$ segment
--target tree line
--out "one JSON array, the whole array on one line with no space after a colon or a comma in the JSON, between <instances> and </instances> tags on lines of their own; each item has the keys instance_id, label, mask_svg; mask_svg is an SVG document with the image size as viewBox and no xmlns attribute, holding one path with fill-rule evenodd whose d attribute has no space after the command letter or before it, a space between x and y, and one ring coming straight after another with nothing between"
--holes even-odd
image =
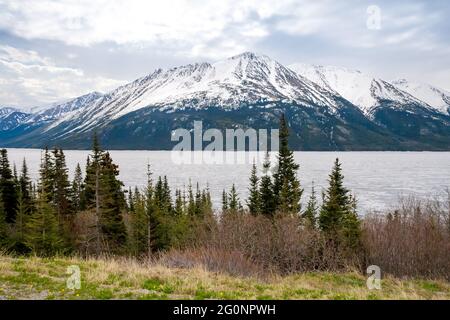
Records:
<instances>
[{"instance_id":1,"label":"tree line","mask_svg":"<svg viewBox=\"0 0 450 320\"><path fill-rule=\"evenodd\" d=\"M361 233L360 222L356 210L356 200L344 186L341 165L337 158L329 177L329 185L322 195L322 202L320 206L314 186L305 208L300 205L303 191L297 175L299 167L288 144L289 130L284 114L280 119L280 146L274 171L267 154L263 165L262 176L258 175L257 167L254 163L250 175L249 198L242 205L234 184L229 191L222 191L222 211L214 215L209 188L200 188L198 183L194 186L189 182L187 188L171 190L166 176L153 179L150 164L147 169L147 183L145 188L124 190L124 184L118 179L119 169L108 152L101 148L97 135L93 137L92 150L87 158L84 174L79 163L70 182L64 152L61 148L45 149L42 153L38 183L32 183L25 159L19 172L14 165L11 169L6 148L0 151L0 247L9 252L47 256L76 253L88 255L121 254L137 256L148 255L175 247L182 247L200 238L198 233L207 234L210 229L220 225L221 217L228 215L259 215L272 219L285 215L297 217L305 228L313 229L325 234L331 246L344 246L355 251L360 243Z\"/></svg>"}]
</instances>

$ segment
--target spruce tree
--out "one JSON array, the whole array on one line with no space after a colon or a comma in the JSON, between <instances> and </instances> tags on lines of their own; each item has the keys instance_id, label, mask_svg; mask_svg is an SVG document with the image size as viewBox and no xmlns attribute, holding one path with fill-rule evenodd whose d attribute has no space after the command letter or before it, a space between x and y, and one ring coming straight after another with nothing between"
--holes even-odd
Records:
<instances>
[{"instance_id":1,"label":"spruce tree","mask_svg":"<svg viewBox=\"0 0 450 320\"><path fill-rule=\"evenodd\" d=\"M320 229L324 232L333 240L339 242L344 241L351 246L355 246L359 241L360 230L359 229L359 222L356 211L356 202L349 194L349 190L344 187L342 171L341 165L338 159L336 159L331 173L329 176L329 186L325 193L322 207L320 212L319 221Z\"/></svg>"},{"instance_id":2,"label":"spruce tree","mask_svg":"<svg viewBox=\"0 0 450 320\"><path fill-rule=\"evenodd\" d=\"M152 178L152 173L150 163L147 166L147 185L145 191L145 200L146 222L147 231L146 234L146 242L147 254L149 257L152 253L152 239L153 235L152 228L154 228L155 216L156 209L154 201L154 190Z\"/></svg>"},{"instance_id":3,"label":"spruce tree","mask_svg":"<svg viewBox=\"0 0 450 320\"><path fill-rule=\"evenodd\" d=\"M175 205L174 212L176 216L179 216L183 215L184 211L184 206L182 197L180 188L179 190L178 188L175 193Z\"/></svg>"},{"instance_id":4,"label":"spruce tree","mask_svg":"<svg viewBox=\"0 0 450 320\"><path fill-rule=\"evenodd\" d=\"M104 238L107 242L108 248L113 252L120 251L126 243L126 231L123 219L122 212L125 207L125 201L124 194L122 190L123 183L116 178L119 174L118 166L114 164L108 152L104 153L100 164L101 170L99 184L100 215L99 220L101 228Z\"/></svg>"},{"instance_id":5,"label":"spruce tree","mask_svg":"<svg viewBox=\"0 0 450 320\"><path fill-rule=\"evenodd\" d=\"M74 211L77 212L81 211L84 205L84 201L82 197L84 187L83 182L82 172L79 162L76 167L73 182L72 180L71 200L73 208Z\"/></svg>"},{"instance_id":6,"label":"spruce tree","mask_svg":"<svg viewBox=\"0 0 450 320\"><path fill-rule=\"evenodd\" d=\"M43 150L43 154L41 154L41 161L39 173L40 177L38 189L38 192L45 195L49 199L45 199L49 202L53 200L52 199L54 194L54 169L53 171L54 166L51 155L47 147Z\"/></svg>"},{"instance_id":7,"label":"spruce tree","mask_svg":"<svg viewBox=\"0 0 450 320\"><path fill-rule=\"evenodd\" d=\"M206 188L206 189L202 191L202 216L205 217L209 216L210 218L213 214L213 209L210 191L209 188L208 184Z\"/></svg>"},{"instance_id":8,"label":"spruce tree","mask_svg":"<svg viewBox=\"0 0 450 320\"><path fill-rule=\"evenodd\" d=\"M7 245L8 239L8 234L7 229L8 231L8 226L6 220L6 215L1 195L0 193L0 249L1 249Z\"/></svg>"},{"instance_id":9,"label":"spruce tree","mask_svg":"<svg viewBox=\"0 0 450 320\"><path fill-rule=\"evenodd\" d=\"M361 243L361 222L358 216L356 208L357 204L356 197L350 196L349 203L350 201L350 206L348 213L344 217L342 225L342 236L345 242L346 246L354 250L360 249Z\"/></svg>"},{"instance_id":10,"label":"spruce tree","mask_svg":"<svg viewBox=\"0 0 450 320\"><path fill-rule=\"evenodd\" d=\"M229 209L228 204L228 196L225 190L223 190L222 195L222 212L225 212Z\"/></svg>"},{"instance_id":11,"label":"spruce tree","mask_svg":"<svg viewBox=\"0 0 450 320\"><path fill-rule=\"evenodd\" d=\"M122 214L126 206L126 200L122 189L123 183L117 177L119 174L118 166L113 163L109 153L102 150L96 134L94 134L92 151L87 160L85 182L82 194L82 198L85 203L85 208L95 211L96 245L97 254L101 252L102 247L111 252L117 252L121 251L126 243L126 230Z\"/></svg>"},{"instance_id":12,"label":"spruce tree","mask_svg":"<svg viewBox=\"0 0 450 320\"><path fill-rule=\"evenodd\" d=\"M133 193L131 187L129 187L128 192L128 202L127 200L128 210L130 212L134 212L134 204L135 202L133 197Z\"/></svg>"},{"instance_id":13,"label":"spruce tree","mask_svg":"<svg viewBox=\"0 0 450 320\"><path fill-rule=\"evenodd\" d=\"M28 248L26 244L25 236L27 231L26 229L26 225L33 211L30 206L30 202L25 197L21 187L19 190L17 210L14 224L13 229L13 233L12 246L14 251L18 253L23 254L28 252Z\"/></svg>"},{"instance_id":14,"label":"spruce tree","mask_svg":"<svg viewBox=\"0 0 450 320\"><path fill-rule=\"evenodd\" d=\"M6 149L2 149L0 152L0 195L2 199L6 220L7 223L14 223L17 206L17 186L15 182L15 179L11 170L9 163Z\"/></svg>"},{"instance_id":15,"label":"spruce tree","mask_svg":"<svg viewBox=\"0 0 450 320\"><path fill-rule=\"evenodd\" d=\"M93 139L92 150L86 161L86 171L84 185L84 189L81 196L82 210L96 206L96 197L97 185L101 172L101 161L105 152L101 149L97 134L94 132Z\"/></svg>"},{"instance_id":16,"label":"spruce tree","mask_svg":"<svg viewBox=\"0 0 450 320\"><path fill-rule=\"evenodd\" d=\"M314 180L312 184L312 185L310 198L309 198L306 209L302 216L307 226L314 228L316 227L318 215L318 203L314 184Z\"/></svg>"},{"instance_id":17,"label":"spruce tree","mask_svg":"<svg viewBox=\"0 0 450 320\"><path fill-rule=\"evenodd\" d=\"M134 255L138 255L147 254L149 249L148 234L148 218L146 210L146 201L145 197L141 195L140 191L136 191L132 199L133 203L133 210L131 214L131 220L132 228L130 240L131 240L131 248Z\"/></svg>"},{"instance_id":18,"label":"spruce tree","mask_svg":"<svg viewBox=\"0 0 450 320\"><path fill-rule=\"evenodd\" d=\"M164 207L167 213L171 213L172 211L172 206L171 191L168 183L168 179L167 176L164 176L163 183L163 199Z\"/></svg>"},{"instance_id":19,"label":"spruce tree","mask_svg":"<svg viewBox=\"0 0 450 320\"><path fill-rule=\"evenodd\" d=\"M19 179L19 189L22 194L22 197L29 209L31 210L32 204L32 187L30 177L29 179L28 169L25 158L23 160L22 167Z\"/></svg>"},{"instance_id":20,"label":"spruce tree","mask_svg":"<svg viewBox=\"0 0 450 320\"><path fill-rule=\"evenodd\" d=\"M62 224L67 221L73 212L72 205L70 197L71 189L71 185L69 181L68 174L68 170L66 164L64 152L60 149L55 148L52 153L53 155L53 166L52 170L53 184L53 202L58 217Z\"/></svg>"},{"instance_id":21,"label":"spruce tree","mask_svg":"<svg viewBox=\"0 0 450 320\"><path fill-rule=\"evenodd\" d=\"M293 152L289 148L288 142L289 130L283 113L280 119L280 127L279 131L280 147L278 154L278 166L277 171L274 175L273 190L277 210L287 213L300 213L300 202L303 191L301 188L300 183L297 177L297 172L299 168L299 165L295 163Z\"/></svg>"},{"instance_id":22,"label":"spruce tree","mask_svg":"<svg viewBox=\"0 0 450 320\"><path fill-rule=\"evenodd\" d=\"M53 206L47 202L48 196L44 193L40 193L38 198L36 210L32 214L26 224L27 231L25 235L25 242L32 252L40 256L50 256L62 251L63 247L62 248L63 241L59 233L59 228L57 218Z\"/></svg>"},{"instance_id":23,"label":"spruce tree","mask_svg":"<svg viewBox=\"0 0 450 320\"><path fill-rule=\"evenodd\" d=\"M228 207L231 212L236 212L241 209L241 206L238 194L237 193L235 186L235 184L233 184L228 195Z\"/></svg>"},{"instance_id":24,"label":"spruce tree","mask_svg":"<svg viewBox=\"0 0 450 320\"><path fill-rule=\"evenodd\" d=\"M259 183L259 179L257 175L257 168L255 162L253 162L250 178L249 196L247 201L247 205L251 214L256 215L260 213L261 204L260 202Z\"/></svg>"},{"instance_id":25,"label":"spruce tree","mask_svg":"<svg viewBox=\"0 0 450 320\"><path fill-rule=\"evenodd\" d=\"M192 185L191 181L189 181L188 190L188 207L187 209L188 215L193 216L195 216L196 210L194 194L192 189Z\"/></svg>"},{"instance_id":26,"label":"spruce tree","mask_svg":"<svg viewBox=\"0 0 450 320\"><path fill-rule=\"evenodd\" d=\"M275 213L275 201L274 197L272 180L270 174L270 165L271 167L269 154L267 151L265 158L263 166L263 175L261 179L260 187L259 192L260 206L260 210L261 214L269 217L273 217Z\"/></svg>"},{"instance_id":27,"label":"spruce tree","mask_svg":"<svg viewBox=\"0 0 450 320\"><path fill-rule=\"evenodd\" d=\"M200 190L199 184L197 181L196 185L195 202L195 216L197 217L201 216L203 212L202 211L203 202L202 201L202 194Z\"/></svg>"}]
</instances>

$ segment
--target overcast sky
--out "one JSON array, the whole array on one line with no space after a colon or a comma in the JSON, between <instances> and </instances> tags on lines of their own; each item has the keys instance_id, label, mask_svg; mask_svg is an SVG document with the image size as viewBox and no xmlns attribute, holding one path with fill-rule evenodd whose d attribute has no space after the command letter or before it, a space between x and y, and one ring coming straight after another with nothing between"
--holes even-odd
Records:
<instances>
[{"instance_id":1,"label":"overcast sky","mask_svg":"<svg viewBox=\"0 0 450 320\"><path fill-rule=\"evenodd\" d=\"M104 92L149 73L159 67L165 68L195 62L206 61L213 62L246 51L264 54L286 65L296 62L342 66L361 70L386 79L404 78L430 83L450 91L450 1L444 0L373 1L295 0L238 0L234 1L174 0L0 0L0 105L25 106L39 105L71 98L94 90Z\"/></svg>"}]
</instances>

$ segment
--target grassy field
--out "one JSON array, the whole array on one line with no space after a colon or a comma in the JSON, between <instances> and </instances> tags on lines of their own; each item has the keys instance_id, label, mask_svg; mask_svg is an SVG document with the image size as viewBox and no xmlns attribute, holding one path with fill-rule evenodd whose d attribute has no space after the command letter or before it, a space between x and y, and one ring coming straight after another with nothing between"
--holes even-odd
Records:
<instances>
[{"instance_id":1,"label":"grassy field","mask_svg":"<svg viewBox=\"0 0 450 320\"><path fill-rule=\"evenodd\" d=\"M450 299L450 283L443 281L415 280L402 280L390 278L383 278L381 290L367 290L365 277L356 273L337 274L327 273L307 273L283 277L275 276L266 279L246 278L238 278L206 271L201 268L187 269L171 269L161 266L147 266L132 260L107 260L95 259L85 260L74 258L55 258L49 259L35 258L16 258L0 255L0 299L204 299L376 299ZM78 265L81 271L81 290L69 290L65 284L69 276L66 272L69 265Z\"/></svg>"}]
</instances>

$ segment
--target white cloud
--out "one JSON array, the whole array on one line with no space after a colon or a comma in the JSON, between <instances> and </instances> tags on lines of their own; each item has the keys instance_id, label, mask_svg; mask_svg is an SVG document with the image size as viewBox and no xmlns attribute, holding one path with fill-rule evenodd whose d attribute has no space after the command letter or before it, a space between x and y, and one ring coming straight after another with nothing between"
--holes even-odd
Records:
<instances>
[{"instance_id":1,"label":"white cloud","mask_svg":"<svg viewBox=\"0 0 450 320\"><path fill-rule=\"evenodd\" d=\"M0 101L4 104L9 105L30 106L37 102L42 103L48 103L78 96L82 94L96 90L105 92L114 88L124 83L123 81L97 76L86 75L85 72L79 69L55 65L49 58L40 56L37 52L28 50L22 50L9 46L0 46Z\"/></svg>"},{"instance_id":2,"label":"white cloud","mask_svg":"<svg viewBox=\"0 0 450 320\"><path fill-rule=\"evenodd\" d=\"M15 1L0 1L0 28L6 29L18 36L29 39L48 39L61 41L70 45L88 46L93 44L110 41L120 44L126 44L144 42L148 44L156 44L162 41L189 44L193 47L199 45L206 45L208 42L222 37L233 24L238 24L242 33L242 37L256 38L265 36L267 32L258 22L252 21L249 16L258 12L258 2L232 1L224 2L212 1L208 2L183 0L165 1L128 0L110 1L100 0L96 1L86 0L77 1L67 0L57 1L47 0L35 1L31 0ZM270 16L269 6L265 5L261 13L264 17ZM239 36L239 30L233 29L236 36Z\"/></svg>"},{"instance_id":3,"label":"white cloud","mask_svg":"<svg viewBox=\"0 0 450 320\"><path fill-rule=\"evenodd\" d=\"M357 47L370 47L393 44L398 40L409 38L410 29L426 26L433 19L437 19L439 14L424 12L423 5L414 3L398 5L380 5L383 25L381 32L372 32L366 28L367 13L365 4L361 3L325 0L312 1L300 0L242 0L215 1L183 0L159 1L137 0L0 0L0 28L27 39L47 39L61 41L69 45L87 46L108 41L121 45L143 43L147 46L162 46L188 48L191 54L198 51L196 48L204 48L213 45L218 47L209 49L212 58L223 58L225 54L220 54L220 46L229 46L231 41L237 44L232 53L237 53L244 43L247 48L251 48L256 41L269 35L275 30L298 36L317 35L331 41ZM269 20L277 17L276 23Z\"/></svg>"},{"instance_id":4,"label":"white cloud","mask_svg":"<svg viewBox=\"0 0 450 320\"><path fill-rule=\"evenodd\" d=\"M0 45L0 101L18 104L29 104L33 101L50 102L95 90L103 91L111 89L123 81L90 73L93 64L86 64L86 59L102 59L106 57L126 57L124 64L133 65L137 75L147 72L150 64L133 61L133 53L138 52L167 57L164 61L217 60L243 52L272 47L274 52L280 51L294 61L297 52L284 53L292 48L278 48L278 34L288 35L291 40L307 45L307 39L313 39L323 45L323 52L339 49L344 61L363 56L364 52L393 52L407 55L411 52L421 52L425 55L450 52L448 41L442 41L442 35L433 31L434 23L446 20L446 13L439 10L428 10L425 4L414 1L395 3L382 0L376 1L381 10L381 30L369 30L366 25L369 1L301 0L226 0L222 1L184 0L0 0L0 29L19 38L31 40L37 51L16 49L13 45ZM64 48L65 65L57 64L51 59L40 55L39 40L56 40L58 49ZM383 67L383 61L375 61L374 65ZM157 57L153 67L159 67ZM109 65L98 72L105 73ZM94 48L89 54L82 54ZM447 79L444 75L438 79Z\"/></svg>"}]
</instances>

